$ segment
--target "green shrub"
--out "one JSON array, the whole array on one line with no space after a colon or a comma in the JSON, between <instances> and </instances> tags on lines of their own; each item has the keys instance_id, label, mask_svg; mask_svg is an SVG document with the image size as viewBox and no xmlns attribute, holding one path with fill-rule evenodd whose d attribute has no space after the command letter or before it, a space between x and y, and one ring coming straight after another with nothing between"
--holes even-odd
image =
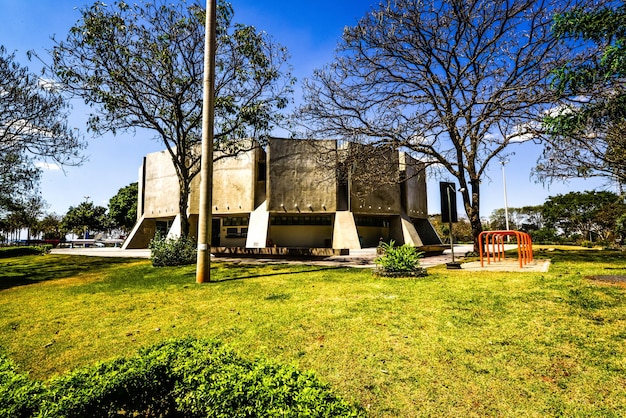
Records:
<instances>
[{"instance_id":1,"label":"green shrub","mask_svg":"<svg viewBox=\"0 0 626 418\"><path fill-rule=\"evenodd\" d=\"M27 375L16 372L15 364L7 358L0 356L0 418L25 418L34 416L39 407L38 402L38 398L43 390L40 383L30 380Z\"/></svg>"},{"instance_id":2,"label":"green shrub","mask_svg":"<svg viewBox=\"0 0 626 418\"><path fill-rule=\"evenodd\" d=\"M311 373L300 372L292 366L278 365L263 359L252 361L246 360L217 341L188 338L163 342L143 350L133 357L105 362L92 367L79 369L66 375L52 379L45 385L31 382L24 376L15 374L11 364L6 365L8 372L4 373L0 366L0 417L55 417L62 418L97 417L185 417L189 418L214 417L364 417L362 410L349 404L332 394L328 385L322 383Z\"/></svg>"},{"instance_id":3,"label":"green shrub","mask_svg":"<svg viewBox=\"0 0 626 418\"><path fill-rule=\"evenodd\" d=\"M49 253L53 245L45 244L46 245L30 246L4 247L0 248L0 258L20 257L30 255L43 255Z\"/></svg>"},{"instance_id":4,"label":"green shrub","mask_svg":"<svg viewBox=\"0 0 626 418\"><path fill-rule=\"evenodd\" d=\"M151 259L153 267L175 266L193 264L197 262L197 251L196 244L192 239L183 237L177 238L169 238L161 237L158 233L150 243L149 247L151 251Z\"/></svg>"},{"instance_id":5,"label":"green shrub","mask_svg":"<svg viewBox=\"0 0 626 418\"><path fill-rule=\"evenodd\" d=\"M416 248L413 246L405 244L398 247L394 246L395 242L393 240L388 243L382 243L382 255L379 256L374 260L377 265L383 272L390 273L406 273L415 272L420 270L420 258L423 257L423 252L418 252Z\"/></svg>"}]
</instances>

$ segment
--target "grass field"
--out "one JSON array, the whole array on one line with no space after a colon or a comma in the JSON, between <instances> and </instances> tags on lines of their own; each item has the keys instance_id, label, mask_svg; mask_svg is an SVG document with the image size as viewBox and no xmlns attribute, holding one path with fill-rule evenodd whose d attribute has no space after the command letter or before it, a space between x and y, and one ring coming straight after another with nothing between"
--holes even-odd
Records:
<instances>
[{"instance_id":1,"label":"grass field","mask_svg":"<svg viewBox=\"0 0 626 418\"><path fill-rule=\"evenodd\" d=\"M621 252L558 250L535 255L553 259L549 273L508 273L453 271L442 267L430 268L428 277L416 279L384 279L373 276L370 270L309 266L239 265L212 263L212 283L195 285L195 266L154 269L147 260L112 259L54 255L0 259L0 351L15 361L34 378L41 379L102 360L134 353L139 348L164 339L189 335L219 338L248 358L262 356L314 371L346 399L364 406L372 417L457 416L598 416L626 416L626 288L587 279L595 275L626 275L626 259Z\"/></svg>"}]
</instances>

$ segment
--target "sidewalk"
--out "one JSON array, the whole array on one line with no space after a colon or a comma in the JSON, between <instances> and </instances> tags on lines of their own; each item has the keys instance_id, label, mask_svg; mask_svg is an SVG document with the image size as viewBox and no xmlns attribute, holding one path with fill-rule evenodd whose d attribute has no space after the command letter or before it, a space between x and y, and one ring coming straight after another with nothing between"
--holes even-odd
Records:
<instances>
[{"instance_id":1,"label":"sidewalk","mask_svg":"<svg viewBox=\"0 0 626 418\"><path fill-rule=\"evenodd\" d=\"M307 260L272 258L248 258L214 257L212 259L237 264L302 264L324 266L337 266L361 268L375 268L376 247L358 250L351 250L349 255L328 257L323 259ZM480 267L480 261L465 263L461 264L462 270L487 271L521 271L525 272L532 271L547 271L549 267L549 260L536 260L525 265L520 270L518 260L513 258L498 262L484 263L484 267ZM106 257L150 258L150 249L139 249L125 250L107 247L108 248L66 248L52 249L51 254L80 255ZM451 250L445 250L443 254L421 258L422 267L427 268L447 263L452 261ZM473 249L472 245L455 245L455 260L460 262L465 254ZM510 249L514 249L517 245L510 245Z\"/></svg>"}]
</instances>

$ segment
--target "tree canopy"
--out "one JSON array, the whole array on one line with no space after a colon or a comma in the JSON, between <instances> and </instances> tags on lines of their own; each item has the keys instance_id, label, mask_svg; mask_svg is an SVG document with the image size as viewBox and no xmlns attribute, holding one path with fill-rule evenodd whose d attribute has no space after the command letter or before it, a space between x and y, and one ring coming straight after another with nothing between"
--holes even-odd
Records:
<instances>
[{"instance_id":1,"label":"tree canopy","mask_svg":"<svg viewBox=\"0 0 626 418\"><path fill-rule=\"evenodd\" d=\"M74 165L82 163L83 159L80 153L85 148L81 137L68 124L69 105L53 85L31 74L28 69L15 61L15 54L9 54L4 47L0 45L0 210L15 210L25 204L26 200L37 189L40 172L33 162L37 160L48 160L61 165Z\"/></svg>"},{"instance_id":2,"label":"tree canopy","mask_svg":"<svg viewBox=\"0 0 626 418\"><path fill-rule=\"evenodd\" d=\"M626 182L626 95L624 79L626 72L626 6L620 3L617 7L603 7L592 10L578 8L555 16L554 33L562 43L578 50L577 57L566 64L555 67L551 78L554 89L561 95L566 96L567 100L544 119L550 135L547 139L547 144L536 170L538 177L546 180L596 176L607 177L622 184Z\"/></svg>"},{"instance_id":3,"label":"tree canopy","mask_svg":"<svg viewBox=\"0 0 626 418\"><path fill-rule=\"evenodd\" d=\"M95 206L93 202L85 201L76 206L70 206L62 221L61 226L64 231L68 231L73 233L80 237L87 237L90 232L102 232L109 229L109 220L106 213L106 208L101 206Z\"/></svg>"},{"instance_id":4,"label":"tree canopy","mask_svg":"<svg viewBox=\"0 0 626 418\"><path fill-rule=\"evenodd\" d=\"M114 227L119 228L128 233L133 227L137 220L138 188L138 183L135 182L118 190L117 194L109 200L108 209L108 215Z\"/></svg>"},{"instance_id":5,"label":"tree canopy","mask_svg":"<svg viewBox=\"0 0 626 418\"><path fill-rule=\"evenodd\" d=\"M549 88L548 75L550 70L563 64L569 55L567 49L558 42L551 30L553 14L571 5L574 1L534 0L457 1L387 0L360 20L356 26L346 28L333 63L317 71L305 84L305 104L298 111L311 136L339 137L349 141L367 142L376 146L407 150L429 165L438 167L457 181L462 191L464 207L471 224L476 245L482 227L479 215L482 181L488 166L496 156L502 155L510 144L529 139L540 121L539 115L555 101L555 92Z\"/></svg>"},{"instance_id":6,"label":"tree canopy","mask_svg":"<svg viewBox=\"0 0 626 418\"><path fill-rule=\"evenodd\" d=\"M191 181L199 172L201 133L205 10L197 0L174 2L159 0L131 3L118 1L107 4L99 1L81 10L81 18L70 30L66 39L57 43L51 52L53 61L49 68L66 91L81 97L94 109L89 119L89 129L96 133L130 131L141 128L154 133L155 139L162 142L172 158L178 177L180 189L179 210L183 235L188 233L187 207ZM218 7L218 16L215 96L215 149L222 152L216 155L232 155L249 148L254 143L241 138L252 137L262 140L282 120L281 113L288 103L293 82L286 64L287 51L273 42L267 34L247 25L233 23L234 12L230 4L220 1Z\"/></svg>"},{"instance_id":7,"label":"tree canopy","mask_svg":"<svg viewBox=\"0 0 626 418\"><path fill-rule=\"evenodd\" d=\"M566 236L578 235L584 240L594 241L598 239L608 241L616 231L619 218L626 213L626 205L620 196L608 191L588 191L586 192L571 192L564 195L551 196L542 206L542 213L545 224L551 225L561 233Z\"/></svg>"}]
</instances>

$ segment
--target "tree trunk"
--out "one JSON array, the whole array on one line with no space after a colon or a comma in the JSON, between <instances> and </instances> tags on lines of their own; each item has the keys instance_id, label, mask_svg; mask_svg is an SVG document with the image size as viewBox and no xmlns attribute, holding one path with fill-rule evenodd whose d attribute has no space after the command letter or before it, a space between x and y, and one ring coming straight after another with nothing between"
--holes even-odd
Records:
<instances>
[{"instance_id":1,"label":"tree trunk","mask_svg":"<svg viewBox=\"0 0 626 418\"><path fill-rule=\"evenodd\" d=\"M190 226L188 217L187 213L189 197L190 193L190 181L185 181L181 178L180 183L179 210L180 223L181 229L181 237L186 238L189 236L189 232Z\"/></svg>"},{"instance_id":2,"label":"tree trunk","mask_svg":"<svg viewBox=\"0 0 626 418\"><path fill-rule=\"evenodd\" d=\"M464 190L462 193L465 210L471 226L473 242L473 252L479 253L480 248L478 239L480 234L483 230L479 212L480 204L480 182L478 179L470 180L472 194L470 195L468 190Z\"/></svg>"}]
</instances>

